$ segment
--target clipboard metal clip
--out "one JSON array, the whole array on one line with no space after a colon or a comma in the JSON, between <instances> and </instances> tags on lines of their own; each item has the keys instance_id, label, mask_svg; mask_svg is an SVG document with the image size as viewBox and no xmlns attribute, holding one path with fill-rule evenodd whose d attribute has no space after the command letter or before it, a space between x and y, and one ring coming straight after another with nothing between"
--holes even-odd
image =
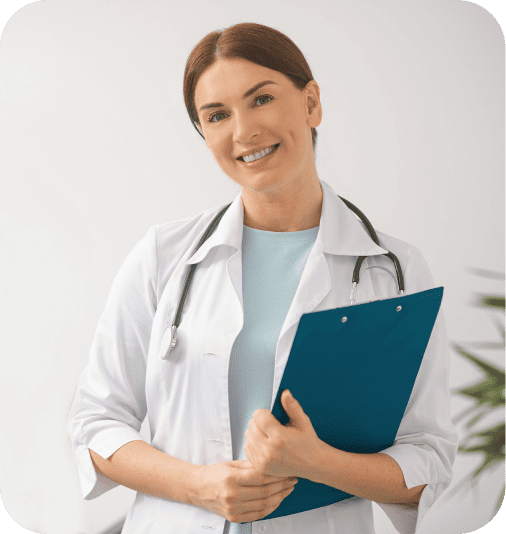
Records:
<instances>
[{"instance_id":1,"label":"clipboard metal clip","mask_svg":"<svg viewBox=\"0 0 506 534\"><path fill-rule=\"evenodd\" d=\"M354 305L356 298L357 282L353 282L352 285L352 287L350 295L350 305ZM405 292L401 289L398 291L399 295L403 295L404 293Z\"/></svg>"}]
</instances>

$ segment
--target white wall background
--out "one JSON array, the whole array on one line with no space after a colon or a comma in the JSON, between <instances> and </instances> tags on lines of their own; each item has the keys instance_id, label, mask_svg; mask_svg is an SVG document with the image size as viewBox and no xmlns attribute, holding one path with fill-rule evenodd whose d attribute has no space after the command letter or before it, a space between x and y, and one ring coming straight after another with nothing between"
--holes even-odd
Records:
<instances>
[{"instance_id":1,"label":"white wall background","mask_svg":"<svg viewBox=\"0 0 506 534\"><path fill-rule=\"evenodd\" d=\"M419 246L431 267L436 284L445 286L444 309L450 341L488 341L498 337L491 320L470 304L477 292L504 293L504 282L469 274L469 267L504 273L504 38L496 19L476 4L454 0L346 0L280 1L190 0L183 2L144 0L50 0L30 4L11 17L0 39L0 273L3 351L0 371L0 486L3 504L15 521L30 531L48 534L92 534L103 532L126 514L135 492L120 487L93 501L82 501L73 456L65 428L68 410L113 278L127 254L152 225L191 216L207 208L231 200L240 190L221 170L188 119L182 95L183 72L190 50L208 32L240 22L256 22L274 27L288 35L304 53L321 90L323 120L319 130L316 165L320 177L363 210L376 228ZM470 493L434 507L426 516L419 534L458 534L475 530L489 521L505 474L500 470L479 487L479 501ZM452 352L451 388L477 380L475 369ZM455 466L454 483L481 463L481 457L459 458ZM396 533L386 516L375 506L377 534ZM481 355L502 366L504 354L489 352ZM454 397L451 413L458 414L468 404ZM496 532L497 518L480 532Z\"/></svg>"}]
</instances>

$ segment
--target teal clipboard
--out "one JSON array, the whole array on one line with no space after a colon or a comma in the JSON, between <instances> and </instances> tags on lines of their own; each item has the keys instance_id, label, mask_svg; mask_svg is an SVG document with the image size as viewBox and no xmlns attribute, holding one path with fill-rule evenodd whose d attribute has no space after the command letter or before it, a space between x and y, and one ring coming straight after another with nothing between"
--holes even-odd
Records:
<instances>
[{"instance_id":1,"label":"teal clipboard","mask_svg":"<svg viewBox=\"0 0 506 534\"><path fill-rule=\"evenodd\" d=\"M289 389L308 415L319 438L334 448L354 453L377 453L393 445L399 427L416 379L441 304L444 288L441 287L409 295L302 315L271 413L284 425L289 419L281 404L280 395L285 389ZM262 520L290 515L330 505L353 496L338 489L300 478L292 493L284 499L278 508Z\"/></svg>"}]
</instances>

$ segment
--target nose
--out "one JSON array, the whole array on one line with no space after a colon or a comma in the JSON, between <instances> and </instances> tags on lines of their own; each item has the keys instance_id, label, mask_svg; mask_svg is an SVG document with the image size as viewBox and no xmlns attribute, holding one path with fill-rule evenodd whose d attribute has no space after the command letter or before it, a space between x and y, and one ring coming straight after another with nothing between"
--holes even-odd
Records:
<instances>
[{"instance_id":1,"label":"nose","mask_svg":"<svg viewBox=\"0 0 506 534\"><path fill-rule=\"evenodd\" d=\"M237 112L233 120L233 133L234 141L240 144L249 144L253 138L259 134L260 129L260 125L253 117L253 115L246 112Z\"/></svg>"}]
</instances>

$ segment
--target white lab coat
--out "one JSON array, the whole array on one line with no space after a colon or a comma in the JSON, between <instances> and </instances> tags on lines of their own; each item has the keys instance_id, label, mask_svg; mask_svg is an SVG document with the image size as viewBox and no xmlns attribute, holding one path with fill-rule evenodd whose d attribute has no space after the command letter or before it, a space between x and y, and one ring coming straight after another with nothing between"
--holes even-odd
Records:
<instances>
[{"instance_id":1,"label":"white lab coat","mask_svg":"<svg viewBox=\"0 0 506 534\"><path fill-rule=\"evenodd\" d=\"M203 465L233 460L228 395L228 368L232 346L243 325L241 242L243 231L243 210L240 192L211 236L195 254L194 250L204 231L223 205L208 210L192 218L153 226L128 256L115 278L91 348L89 364L82 373L69 419L68 428L76 458L83 498L93 499L118 485L94 471L88 448L106 458L130 441L142 439L139 433L142 421L148 415L153 447L186 462ZM355 303L398 296L392 262L382 254L388 249L398 256L404 274L406 295L435 287L426 263L417 248L377 231L382 249L371 240L363 226L327 183L321 181L324 197L318 234L280 334L276 349L271 409L274 402L301 314L349 305L352 274L357 256L370 256L363 263ZM458 439L450 418L449 356L443 316L440 311L394 444L383 452L394 458L401 468L408 488L427 483L417 509L401 504L380 504L400 534L414 533L422 517L450 483ZM222 534L225 518L200 507L138 493L124 525L123 534L187 534L213 531ZM279 534L374 533L371 501L356 497L313 511L253 523L253 534L264 532ZM198 263L178 331L178 344L167 360L161 358L162 339L168 335L189 264Z\"/></svg>"}]
</instances>

